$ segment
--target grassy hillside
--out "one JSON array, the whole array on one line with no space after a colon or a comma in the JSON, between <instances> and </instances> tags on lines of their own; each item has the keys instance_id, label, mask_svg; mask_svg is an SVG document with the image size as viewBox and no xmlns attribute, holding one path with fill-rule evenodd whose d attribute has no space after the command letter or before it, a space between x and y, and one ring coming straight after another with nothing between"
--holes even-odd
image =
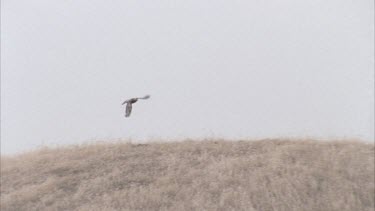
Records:
<instances>
[{"instance_id":1,"label":"grassy hillside","mask_svg":"<svg viewBox=\"0 0 375 211\"><path fill-rule=\"evenodd\" d=\"M259 141L238 141L234 142L220 141L189 141L169 143L134 144L128 143L96 144L55 149L44 149L11 157L1 157L1 210L85 210L89 211L96 210L260 210L264 211L273 210L301 211L306 210L357 210L374 210L374 145L360 142L335 141L331 142L321 142L310 140L263 140Z\"/></svg>"}]
</instances>

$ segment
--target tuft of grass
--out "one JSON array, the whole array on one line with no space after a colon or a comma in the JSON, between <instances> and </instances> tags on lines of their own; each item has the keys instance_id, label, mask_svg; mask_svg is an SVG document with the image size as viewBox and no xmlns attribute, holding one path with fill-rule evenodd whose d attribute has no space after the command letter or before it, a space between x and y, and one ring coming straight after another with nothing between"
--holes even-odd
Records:
<instances>
[{"instance_id":1,"label":"tuft of grass","mask_svg":"<svg viewBox=\"0 0 375 211\"><path fill-rule=\"evenodd\" d=\"M1 210L79 210L83 211L102 210L256 210L301 211L306 210L373 211L375 201L374 174L374 144L368 144L357 141L335 141L325 142L310 140L286 140L229 141L217 140L138 144L124 143L98 144L51 149L44 149L9 157L1 157Z\"/></svg>"}]
</instances>

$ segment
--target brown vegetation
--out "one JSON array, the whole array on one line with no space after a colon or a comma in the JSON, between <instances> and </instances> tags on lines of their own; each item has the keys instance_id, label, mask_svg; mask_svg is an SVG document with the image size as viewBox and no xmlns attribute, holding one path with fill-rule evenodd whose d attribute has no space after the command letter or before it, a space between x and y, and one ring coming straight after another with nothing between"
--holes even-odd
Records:
<instances>
[{"instance_id":1,"label":"brown vegetation","mask_svg":"<svg viewBox=\"0 0 375 211\"><path fill-rule=\"evenodd\" d=\"M282 211L325 210L351 211L374 210L374 145L360 142L339 141L323 142L308 140L262 140L258 141L190 141L167 143L133 144L129 143L96 144L55 149L43 149L10 157L1 157L1 210L85 210L89 211L96 210L257 210L261 211L276 210Z\"/></svg>"}]
</instances>

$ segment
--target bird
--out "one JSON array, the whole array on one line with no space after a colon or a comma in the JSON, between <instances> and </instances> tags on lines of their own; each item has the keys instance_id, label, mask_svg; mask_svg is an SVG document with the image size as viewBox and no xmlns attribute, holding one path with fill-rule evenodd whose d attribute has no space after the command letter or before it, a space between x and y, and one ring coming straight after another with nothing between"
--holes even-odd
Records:
<instances>
[{"instance_id":1,"label":"bird","mask_svg":"<svg viewBox=\"0 0 375 211\"><path fill-rule=\"evenodd\" d=\"M129 117L131 113L132 109L132 104L136 103L139 99L149 99L150 97L150 95L145 95L144 97L130 98L132 99L125 100L122 104L122 105L126 104L126 106L125 117Z\"/></svg>"}]
</instances>

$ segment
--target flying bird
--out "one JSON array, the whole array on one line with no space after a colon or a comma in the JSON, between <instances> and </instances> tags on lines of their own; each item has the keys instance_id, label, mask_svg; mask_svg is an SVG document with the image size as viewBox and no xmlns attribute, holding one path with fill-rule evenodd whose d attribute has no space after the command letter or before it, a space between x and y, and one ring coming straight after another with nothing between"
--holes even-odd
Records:
<instances>
[{"instance_id":1,"label":"flying bird","mask_svg":"<svg viewBox=\"0 0 375 211\"><path fill-rule=\"evenodd\" d=\"M126 104L126 106L125 117L129 117L131 113L132 109L132 104L137 102L140 99L149 99L150 97L150 95L147 95L143 97L133 98L126 100L122 103L122 105Z\"/></svg>"}]
</instances>

